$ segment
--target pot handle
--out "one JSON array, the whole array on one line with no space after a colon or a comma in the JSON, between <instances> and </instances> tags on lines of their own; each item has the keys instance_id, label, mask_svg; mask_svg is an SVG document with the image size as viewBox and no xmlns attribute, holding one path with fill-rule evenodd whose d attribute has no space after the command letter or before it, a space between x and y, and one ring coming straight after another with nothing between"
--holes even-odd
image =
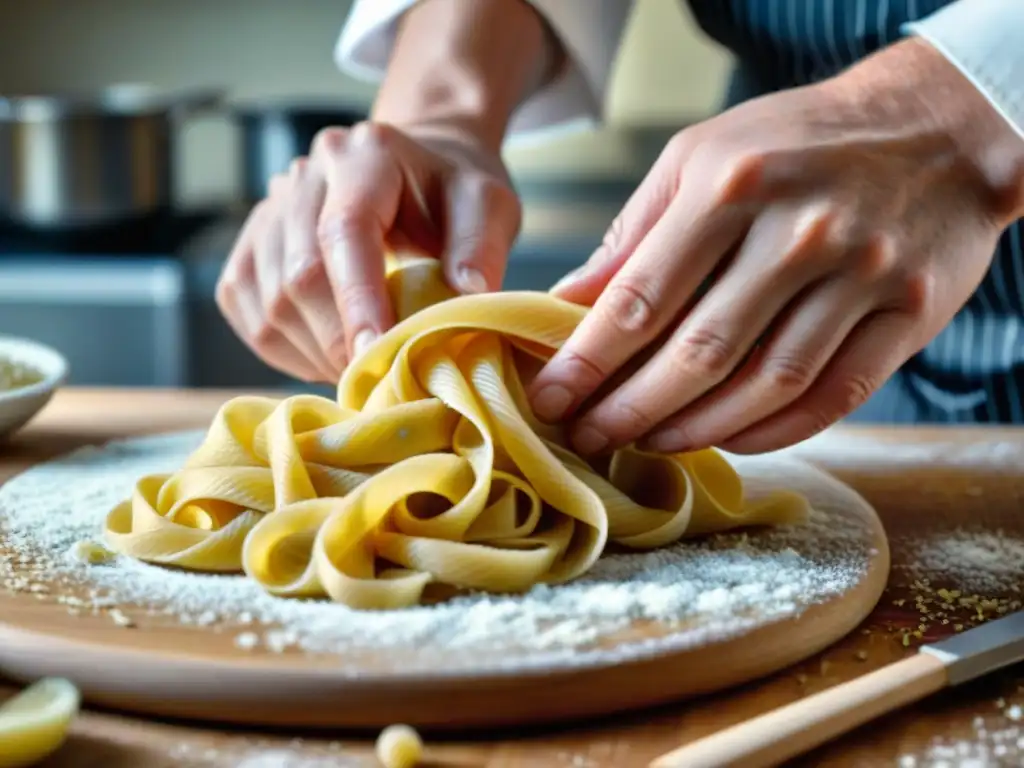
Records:
<instances>
[{"instance_id":1,"label":"pot handle","mask_svg":"<svg viewBox=\"0 0 1024 768\"><path fill-rule=\"evenodd\" d=\"M184 120L199 114L218 111L225 103L225 94L222 90L210 88L205 89L196 89L168 94L166 100L167 108L172 119L179 121Z\"/></svg>"}]
</instances>

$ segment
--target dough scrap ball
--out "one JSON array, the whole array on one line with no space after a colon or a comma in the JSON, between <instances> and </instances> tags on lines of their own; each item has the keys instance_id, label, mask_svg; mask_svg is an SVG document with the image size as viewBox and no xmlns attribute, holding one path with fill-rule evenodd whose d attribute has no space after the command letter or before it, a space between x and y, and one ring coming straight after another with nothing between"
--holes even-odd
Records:
<instances>
[{"instance_id":1,"label":"dough scrap ball","mask_svg":"<svg viewBox=\"0 0 1024 768\"><path fill-rule=\"evenodd\" d=\"M98 565L107 563L113 560L117 554L98 542L89 539L76 542L71 549L71 554L73 558L82 563L93 565Z\"/></svg>"},{"instance_id":2,"label":"dough scrap ball","mask_svg":"<svg viewBox=\"0 0 1024 768\"><path fill-rule=\"evenodd\" d=\"M382 731L377 740L375 749L377 758L385 768L413 768L422 760L423 746L422 739L416 730L409 726L399 724L389 726Z\"/></svg>"}]
</instances>

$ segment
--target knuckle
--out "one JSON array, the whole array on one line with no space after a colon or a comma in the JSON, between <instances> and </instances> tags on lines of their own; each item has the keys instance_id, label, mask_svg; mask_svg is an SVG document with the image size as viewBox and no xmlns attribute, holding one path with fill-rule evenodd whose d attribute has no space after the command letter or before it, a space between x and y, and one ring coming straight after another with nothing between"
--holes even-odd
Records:
<instances>
[{"instance_id":1,"label":"knuckle","mask_svg":"<svg viewBox=\"0 0 1024 768\"><path fill-rule=\"evenodd\" d=\"M233 304L234 295L237 290L237 285L233 276L225 272L220 276L215 287L215 301L217 305L222 312L227 312Z\"/></svg>"},{"instance_id":2,"label":"knuckle","mask_svg":"<svg viewBox=\"0 0 1024 768\"><path fill-rule=\"evenodd\" d=\"M892 235L882 232L876 232L867 237L864 243L854 254L854 268L857 274L867 280L875 280L890 274L897 261L895 239Z\"/></svg>"},{"instance_id":3,"label":"knuckle","mask_svg":"<svg viewBox=\"0 0 1024 768\"><path fill-rule=\"evenodd\" d=\"M865 404L876 390L879 383L873 376L860 374L848 374L833 385L827 394L827 398L817 398L816 406L805 410L808 420L808 429L801 437L801 440L823 431Z\"/></svg>"},{"instance_id":4,"label":"knuckle","mask_svg":"<svg viewBox=\"0 0 1024 768\"><path fill-rule=\"evenodd\" d=\"M664 427L672 430L678 437L678 443L689 446L698 445L706 445L710 444L714 441L709 439L714 434L713 427L710 430L707 425L694 424L691 420L685 419L681 420L677 419L665 422Z\"/></svg>"},{"instance_id":5,"label":"knuckle","mask_svg":"<svg viewBox=\"0 0 1024 768\"><path fill-rule=\"evenodd\" d=\"M326 244L333 244L343 239L348 235L366 232L374 223L374 212L368 203L354 200L322 211L317 224L317 237L320 242Z\"/></svg>"},{"instance_id":6,"label":"knuckle","mask_svg":"<svg viewBox=\"0 0 1024 768\"><path fill-rule=\"evenodd\" d=\"M848 376L839 382L837 389L838 394L839 410L828 423L847 415L861 406L868 400L877 388L877 383L873 377L861 374L855 374Z\"/></svg>"},{"instance_id":7,"label":"knuckle","mask_svg":"<svg viewBox=\"0 0 1024 768\"><path fill-rule=\"evenodd\" d=\"M833 205L823 206L822 239L825 247L834 252L843 253L847 252L856 239L855 235L858 222L858 216L857 211Z\"/></svg>"},{"instance_id":8,"label":"knuckle","mask_svg":"<svg viewBox=\"0 0 1024 768\"><path fill-rule=\"evenodd\" d=\"M304 156L300 156L293 159L289 168L289 175L296 179L301 179L304 177L308 167L308 158Z\"/></svg>"},{"instance_id":9,"label":"knuckle","mask_svg":"<svg viewBox=\"0 0 1024 768\"><path fill-rule=\"evenodd\" d=\"M339 303L343 306L353 315L374 306L377 294L371 286L363 283L344 283L336 287L336 297Z\"/></svg>"},{"instance_id":10,"label":"knuckle","mask_svg":"<svg viewBox=\"0 0 1024 768\"><path fill-rule=\"evenodd\" d=\"M610 226L605 233L600 246L595 255L599 261L613 257L622 248L626 230L624 216L620 213L613 220Z\"/></svg>"},{"instance_id":11,"label":"knuckle","mask_svg":"<svg viewBox=\"0 0 1024 768\"><path fill-rule=\"evenodd\" d=\"M777 275L788 275L803 272L818 251L814 248L813 244L799 236L780 252L772 266L773 273Z\"/></svg>"},{"instance_id":12,"label":"knuckle","mask_svg":"<svg viewBox=\"0 0 1024 768\"><path fill-rule=\"evenodd\" d=\"M268 298L264 301L264 312L267 323L271 326L280 326L289 322L292 318L294 309L289 296L284 292L280 292Z\"/></svg>"},{"instance_id":13,"label":"knuckle","mask_svg":"<svg viewBox=\"0 0 1024 768\"><path fill-rule=\"evenodd\" d=\"M733 205L742 203L757 195L769 158L766 154L756 151L731 152L719 149L723 159L719 161L722 168L720 180L717 185L716 202L722 205ZM711 152L717 149L713 146L701 150L701 152Z\"/></svg>"},{"instance_id":14,"label":"knuckle","mask_svg":"<svg viewBox=\"0 0 1024 768\"><path fill-rule=\"evenodd\" d=\"M812 362L804 358L780 355L767 358L763 366L763 375L767 382L769 390L778 393L800 393L807 389L814 379L816 368Z\"/></svg>"},{"instance_id":15,"label":"knuckle","mask_svg":"<svg viewBox=\"0 0 1024 768\"><path fill-rule=\"evenodd\" d=\"M620 440L638 437L648 433L657 424L657 417L645 410L629 402L616 401L609 409L603 418L607 425L605 431Z\"/></svg>"},{"instance_id":16,"label":"knuckle","mask_svg":"<svg viewBox=\"0 0 1024 768\"><path fill-rule=\"evenodd\" d=\"M345 151L348 143L348 129L339 127L328 127L322 129L316 133L311 146L311 154L318 155L335 156Z\"/></svg>"},{"instance_id":17,"label":"knuckle","mask_svg":"<svg viewBox=\"0 0 1024 768\"><path fill-rule=\"evenodd\" d=\"M708 378L722 378L731 370L736 356L737 344L725 334L714 330L703 324L684 334L678 344L678 356L686 367L695 374Z\"/></svg>"},{"instance_id":18,"label":"knuckle","mask_svg":"<svg viewBox=\"0 0 1024 768\"><path fill-rule=\"evenodd\" d=\"M984 202L983 211L986 216L986 223L994 224L999 230L1005 229L1007 222L1019 217L1019 212L1024 206L1024 186L1019 182L1024 175L1024 161L1019 160L1007 164L1006 172L999 177L991 179L984 196Z\"/></svg>"},{"instance_id":19,"label":"knuckle","mask_svg":"<svg viewBox=\"0 0 1024 768\"><path fill-rule=\"evenodd\" d=\"M787 251L788 261L802 262L811 254L820 254L834 249L841 241L842 224L838 212L830 204L821 206L805 207L797 214L793 227L794 233L792 245Z\"/></svg>"},{"instance_id":20,"label":"knuckle","mask_svg":"<svg viewBox=\"0 0 1024 768\"><path fill-rule=\"evenodd\" d=\"M804 440L809 438L826 430L846 414L839 413L832 414L825 411L816 410L807 413L809 418L805 429L802 430L799 435L793 436L800 440Z\"/></svg>"},{"instance_id":21,"label":"knuckle","mask_svg":"<svg viewBox=\"0 0 1024 768\"><path fill-rule=\"evenodd\" d=\"M306 293L312 288L322 284L327 279L326 268L322 260L314 252L296 252L288 255L285 260L284 286L286 291L292 298L296 298Z\"/></svg>"},{"instance_id":22,"label":"knuckle","mask_svg":"<svg viewBox=\"0 0 1024 768\"><path fill-rule=\"evenodd\" d=\"M394 141L397 131L389 125L370 121L362 121L353 126L348 135L353 146L386 147Z\"/></svg>"},{"instance_id":23,"label":"knuckle","mask_svg":"<svg viewBox=\"0 0 1024 768\"><path fill-rule=\"evenodd\" d=\"M647 286L643 281L635 279L618 281L609 286L604 303L604 315L620 332L646 334L654 328L657 320L657 299L656 292Z\"/></svg>"},{"instance_id":24,"label":"knuckle","mask_svg":"<svg viewBox=\"0 0 1024 768\"><path fill-rule=\"evenodd\" d=\"M233 299L245 283L250 283L255 279L254 264L251 255L235 251L228 259L218 278L215 288L215 298L219 306L223 307Z\"/></svg>"},{"instance_id":25,"label":"knuckle","mask_svg":"<svg viewBox=\"0 0 1024 768\"><path fill-rule=\"evenodd\" d=\"M678 132L671 137L667 143L664 151L662 155L673 162L677 162L685 158L694 152L701 145L696 128L689 128Z\"/></svg>"},{"instance_id":26,"label":"knuckle","mask_svg":"<svg viewBox=\"0 0 1024 768\"><path fill-rule=\"evenodd\" d=\"M580 392L591 392L599 386L611 373L605 367L591 357L588 353L575 350L567 350L561 355L563 368L565 372L564 379L573 383L573 387Z\"/></svg>"},{"instance_id":27,"label":"knuckle","mask_svg":"<svg viewBox=\"0 0 1024 768\"><path fill-rule=\"evenodd\" d=\"M905 271L898 276L896 291L898 304L905 311L911 315L916 316L925 313L931 304L931 300L935 289L935 280L933 275L926 269L919 268Z\"/></svg>"},{"instance_id":28,"label":"knuckle","mask_svg":"<svg viewBox=\"0 0 1024 768\"><path fill-rule=\"evenodd\" d=\"M274 327L267 323L263 323L252 335L252 343L253 347L259 350L264 351L271 349L276 345L278 338L278 333Z\"/></svg>"}]
</instances>

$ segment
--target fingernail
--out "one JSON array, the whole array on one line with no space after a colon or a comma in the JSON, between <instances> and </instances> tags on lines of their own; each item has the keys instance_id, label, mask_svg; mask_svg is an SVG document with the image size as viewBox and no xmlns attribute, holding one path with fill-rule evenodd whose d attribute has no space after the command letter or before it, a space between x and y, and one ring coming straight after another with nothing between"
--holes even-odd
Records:
<instances>
[{"instance_id":1,"label":"fingernail","mask_svg":"<svg viewBox=\"0 0 1024 768\"><path fill-rule=\"evenodd\" d=\"M542 420L549 422L556 422L562 419L572 403L573 395L569 390L560 385L548 385L539 391L532 401L535 415Z\"/></svg>"},{"instance_id":2,"label":"fingernail","mask_svg":"<svg viewBox=\"0 0 1024 768\"><path fill-rule=\"evenodd\" d=\"M672 453L681 453L687 451L692 447L683 431L674 428L670 428L660 432L650 435L644 442L649 449L659 452Z\"/></svg>"},{"instance_id":3,"label":"fingernail","mask_svg":"<svg viewBox=\"0 0 1024 768\"><path fill-rule=\"evenodd\" d=\"M458 273L458 280L460 285L464 291L475 294L488 292L488 286L484 277L478 270L467 267L462 267Z\"/></svg>"},{"instance_id":4,"label":"fingernail","mask_svg":"<svg viewBox=\"0 0 1024 768\"><path fill-rule=\"evenodd\" d=\"M375 342L378 337L377 333L371 329L364 329L357 333L353 343L354 355L359 356Z\"/></svg>"},{"instance_id":5,"label":"fingernail","mask_svg":"<svg viewBox=\"0 0 1024 768\"><path fill-rule=\"evenodd\" d=\"M598 452L607 446L609 442L607 438L594 428L585 426L578 429L575 433L573 439L573 443L581 454L593 454Z\"/></svg>"}]
</instances>

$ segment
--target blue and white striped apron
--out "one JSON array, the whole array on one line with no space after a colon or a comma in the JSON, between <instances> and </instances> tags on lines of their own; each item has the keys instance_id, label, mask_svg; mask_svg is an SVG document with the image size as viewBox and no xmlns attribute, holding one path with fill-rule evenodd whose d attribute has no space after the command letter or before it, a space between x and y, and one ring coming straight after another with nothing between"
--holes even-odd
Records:
<instances>
[{"instance_id":1,"label":"blue and white striped apron","mask_svg":"<svg viewBox=\"0 0 1024 768\"><path fill-rule=\"evenodd\" d=\"M1001 239L991 269L971 299L946 328L926 349L910 360L851 420L878 422L1024 422L1024 328L1024 219L1010 227ZM953 0L688 0L697 20L706 33L736 53L738 63L727 94L727 106L767 93L814 82L830 76L901 37L900 28L905 22L920 19L949 4Z\"/></svg>"}]
</instances>

